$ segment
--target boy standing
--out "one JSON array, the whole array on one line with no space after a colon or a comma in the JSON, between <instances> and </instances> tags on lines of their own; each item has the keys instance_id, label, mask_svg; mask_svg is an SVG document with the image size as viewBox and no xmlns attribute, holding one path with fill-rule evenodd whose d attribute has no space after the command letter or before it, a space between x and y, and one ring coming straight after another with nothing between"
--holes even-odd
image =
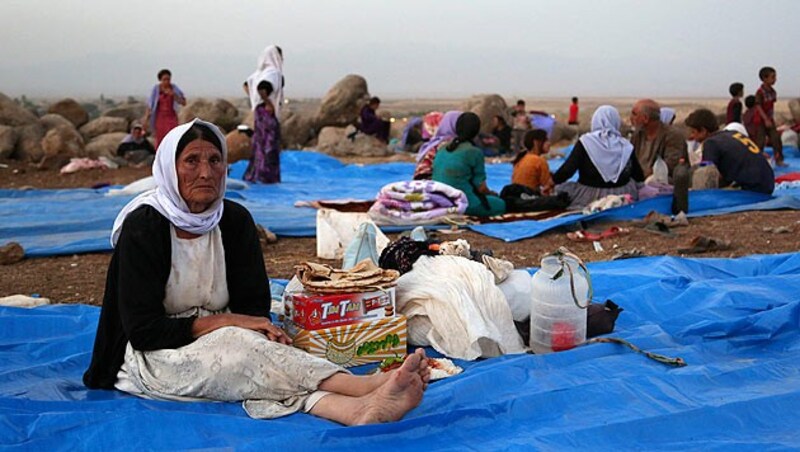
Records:
<instances>
[{"instance_id":1,"label":"boy standing","mask_svg":"<svg viewBox=\"0 0 800 452\"><path fill-rule=\"evenodd\" d=\"M741 100L744 94L744 84L737 82L730 85L729 92L731 94L732 98L727 107L726 119L726 123L736 122L738 123L742 123L742 104Z\"/></svg>"},{"instance_id":2,"label":"boy standing","mask_svg":"<svg viewBox=\"0 0 800 452\"><path fill-rule=\"evenodd\" d=\"M520 99L517 102L511 114L513 118L512 139L512 152L518 152L523 149L523 140L526 132L531 129L530 119L526 110L526 106L525 101Z\"/></svg>"},{"instance_id":3,"label":"boy standing","mask_svg":"<svg viewBox=\"0 0 800 452\"><path fill-rule=\"evenodd\" d=\"M579 113L578 97L572 97L572 102L569 108L569 112L568 123L570 125L578 125L579 123L578 117Z\"/></svg>"},{"instance_id":4,"label":"boy standing","mask_svg":"<svg viewBox=\"0 0 800 452\"><path fill-rule=\"evenodd\" d=\"M760 69L759 74L762 84L756 93L756 114L760 119L760 123L756 130L755 143L763 150L766 144L767 135L772 145L775 164L779 166L784 166L783 162L782 143L774 122L774 105L777 99L777 94L773 87L777 80L776 69L767 66Z\"/></svg>"}]
</instances>

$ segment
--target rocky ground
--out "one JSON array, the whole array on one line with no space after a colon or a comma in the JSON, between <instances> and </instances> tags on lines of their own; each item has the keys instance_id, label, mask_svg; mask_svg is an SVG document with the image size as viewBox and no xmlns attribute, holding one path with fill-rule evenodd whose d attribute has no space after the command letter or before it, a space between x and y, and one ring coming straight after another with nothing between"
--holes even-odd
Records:
<instances>
[{"instance_id":1,"label":"rocky ground","mask_svg":"<svg viewBox=\"0 0 800 452\"><path fill-rule=\"evenodd\" d=\"M476 248L493 250L495 255L509 260L519 267L537 266L542 254L565 245L588 261L609 260L620 251L636 249L647 255L679 255L678 249L687 246L693 237L703 234L732 241L732 250L702 254L703 257L733 257L753 254L794 252L800 250L800 211L777 211L772 212L749 212L712 217L691 219L689 226L675 229L678 235L673 238L662 237L634 227L631 222L617 222L591 225L592 229L602 230L614 225L631 229L631 233L602 241L603 251L596 251L591 243L570 242L563 231L554 231L535 238L509 243L464 230L446 236L466 239ZM11 265L0 266L0 296L15 294L39 294L55 302L99 304L102 299L106 271L111 256L107 252L67 256L26 259ZM54 170L40 170L28 164L2 159L0 170L0 188L84 188L103 183L126 184L149 174L147 169L92 170L61 176ZM315 258L315 238L280 238L276 243L264 245L263 250L268 273L273 278L289 278L293 273L293 265L306 260L333 263ZM789 232L777 233L765 232L765 228L780 228ZM371 163L377 159L363 158L349 160Z\"/></svg>"}]
</instances>

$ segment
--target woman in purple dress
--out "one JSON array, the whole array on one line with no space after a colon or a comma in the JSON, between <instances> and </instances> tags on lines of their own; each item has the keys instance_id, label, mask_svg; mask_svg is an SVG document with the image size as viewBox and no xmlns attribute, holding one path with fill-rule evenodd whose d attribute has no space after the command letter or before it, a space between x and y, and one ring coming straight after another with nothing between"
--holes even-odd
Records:
<instances>
[{"instance_id":1,"label":"woman in purple dress","mask_svg":"<svg viewBox=\"0 0 800 452\"><path fill-rule=\"evenodd\" d=\"M275 113L275 107L269 97L273 91L273 84L263 79L257 86L258 92L262 102L255 107L254 114L255 118L254 125L254 133L252 141L253 152L251 159L244 175L244 180L251 182L268 184L280 182L280 127L278 119Z\"/></svg>"}]
</instances>

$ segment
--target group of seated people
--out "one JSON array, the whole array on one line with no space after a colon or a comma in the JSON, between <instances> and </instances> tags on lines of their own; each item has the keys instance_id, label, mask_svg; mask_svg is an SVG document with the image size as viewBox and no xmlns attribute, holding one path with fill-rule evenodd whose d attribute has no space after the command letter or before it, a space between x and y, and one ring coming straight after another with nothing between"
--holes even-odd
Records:
<instances>
[{"instance_id":1,"label":"group of seated people","mask_svg":"<svg viewBox=\"0 0 800 452\"><path fill-rule=\"evenodd\" d=\"M550 148L547 131L539 129L528 130L523 137L523 148L514 159L511 184L498 195L487 186L484 153L476 142L480 131L480 119L475 113L452 111L446 113L434 137L422 145L418 153L414 179L431 179L454 187L466 193L469 203L466 215L486 217L525 210L526 206L535 206L534 210L541 210L542 203L532 204L521 203L506 194L512 192L519 196L519 190L508 190L521 187L527 196L544 198L559 196L561 201L568 197L568 209L579 209L610 195L628 195L632 201L638 201L642 187L653 182L654 166L666 165L666 179L662 184L672 189L673 173L678 165L687 165L691 177L690 186L696 189L730 187L770 194L774 187L774 173L764 153L744 132L732 126L720 131L715 115L707 109L698 109L684 121L690 132L689 139L699 144L696 158L690 159L686 137L670 124L674 119L674 111L665 122L662 109L654 100L646 99L635 102L629 119L635 130L630 141L621 135L622 120L616 108L606 105L599 107L592 116L591 131L581 136L560 168L551 174L546 160L542 157ZM577 182L569 181L577 173ZM560 205L556 202L543 205Z\"/></svg>"}]
</instances>

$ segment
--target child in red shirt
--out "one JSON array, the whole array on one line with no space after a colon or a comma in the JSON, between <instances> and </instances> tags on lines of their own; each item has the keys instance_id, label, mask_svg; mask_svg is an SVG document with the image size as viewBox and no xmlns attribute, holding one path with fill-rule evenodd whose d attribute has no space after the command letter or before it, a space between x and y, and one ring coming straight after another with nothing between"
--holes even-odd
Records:
<instances>
[{"instance_id":1,"label":"child in red shirt","mask_svg":"<svg viewBox=\"0 0 800 452\"><path fill-rule=\"evenodd\" d=\"M578 99L577 97L572 97L572 102L569 108L569 112L568 123L570 125L578 125L579 122L578 117L579 112Z\"/></svg>"}]
</instances>

